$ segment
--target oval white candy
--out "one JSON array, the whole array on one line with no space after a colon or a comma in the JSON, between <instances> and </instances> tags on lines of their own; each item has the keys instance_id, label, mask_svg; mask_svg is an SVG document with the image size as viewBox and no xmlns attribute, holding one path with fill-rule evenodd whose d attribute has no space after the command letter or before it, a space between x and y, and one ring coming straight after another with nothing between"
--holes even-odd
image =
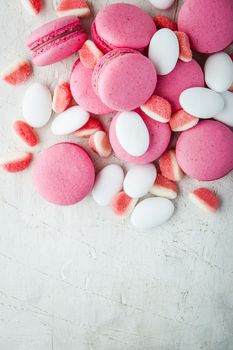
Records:
<instances>
[{"instance_id":1,"label":"oval white candy","mask_svg":"<svg viewBox=\"0 0 233 350\"><path fill-rule=\"evenodd\" d=\"M93 198L98 204L102 206L106 206L109 205L113 198L122 188L122 186L124 178L124 174L123 170L119 165L115 164L110 164L102 169L98 174L93 188L92 193Z\"/></svg>"},{"instance_id":2,"label":"oval white candy","mask_svg":"<svg viewBox=\"0 0 233 350\"><path fill-rule=\"evenodd\" d=\"M224 101L221 95L214 91L207 88L199 87L190 88L185 90L181 93L179 101L183 109L188 113L192 115L200 118L205 119L211 118L218 114L224 107Z\"/></svg>"},{"instance_id":3,"label":"oval white candy","mask_svg":"<svg viewBox=\"0 0 233 350\"><path fill-rule=\"evenodd\" d=\"M139 198L147 194L152 187L156 178L157 174L156 167L152 164L146 164L144 165L137 165L131 168L126 174L123 186L125 193L129 195L132 198Z\"/></svg>"},{"instance_id":4,"label":"oval white candy","mask_svg":"<svg viewBox=\"0 0 233 350\"><path fill-rule=\"evenodd\" d=\"M145 199L138 204L135 208L131 216L131 222L134 227L141 229L150 229L161 225L167 221L173 215L174 209L174 204L169 200L165 198L155 197Z\"/></svg>"},{"instance_id":5,"label":"oval white candy","mask_svg":"<svg viewBox=\"0 0 233 350\"><path fill-rule=\"evenodd\" d=\"M44 85L40 83L34 83L28 87L24 96L23 103L23 116L27 123L33 127L42 127L47 123L50 118L52 111L52 100L50 92L48 88Z\"/></svg>"},{"instance_id":6,"label":"oval white candy","mask_svg":"<svg viewBox=\"0 0 233 350\"><path fill-rule=\"evenodd\" d=\"M173 4L175 0L149 0L153 6L154 6L159 9L164 10L165 10L171 7Z\"/></svg>"},{"instance_id":7,"label":"oval white candy","mask_svg":"<svg viewBox=\"0 0 233 350\"><path fill-rule=\"evenodd\" d=\"M152 38L150 42L148 56L155 66L158 75L165 75L171 72L175 68L179 55L179 45L178 40L175 34L171 29L164 28L157 31Z\"/></svg>"},{"instance_id":8,"label":"oval white candy","mask_svg":"<svg viewBox=\"0 0 233 350\"><path fill-rule=\"evenodd\" d=\"M213 55L209 56L205 64L204 70L205 76L205 81L208 87L216 91L217 92L223 92L229 89L233 81L233 63L229 55L223 52L218 52L220 53L211 54Z\"/></svg>"},{"instance_id":9,"label":"oval white candy","mask_svg":"<svg viewBox=\"0 0 233 350\"><path fill-rule=\"evenodd\" d=\"M119 114L116 123L116 135L120 144L124 150L128 153L133 156L140 156L144 154L147 150L149 146L150 139L148 130L143 120L139 114L135 112L124 112Z\"/></svg>"},{"instance_id":10,"label":"oval white candy","mask_svg":"<svg viewBox=\"0 0 233 350\"><path fill-rule=\"evenodd\" d=\"M233 127L233 93L229 91L226 91L221 94L221 95L224 100L224 109L213 118L231 127Z\"/></svg>"},{"instance_id":11,"label":"oval white candy","mask_svg":"<svg viewBox=\"0 0 233 350\"><path fill-rule=\"evenodd\" d=\"M51 127L52 132L56 135L66 135L71 133L82 127L82 126L86 124L89 119L90 115L90 114L81 107L79 106L73 106L57 116L53 121Z\"/></svg>"}]
</instances>

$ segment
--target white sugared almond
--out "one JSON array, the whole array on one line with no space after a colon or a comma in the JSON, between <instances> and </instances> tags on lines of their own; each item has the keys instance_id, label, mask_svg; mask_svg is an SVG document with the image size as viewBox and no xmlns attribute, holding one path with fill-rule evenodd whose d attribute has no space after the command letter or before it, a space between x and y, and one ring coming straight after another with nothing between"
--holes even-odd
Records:
<instances>
[{"instance_id":1,"label":"white sugared almond","mask_svg":"<svg viewBox=\"0 0 233 350\"><path fill-rule=\"evenodd\" d=\"M51 129L54 135L66 135L72 133L86 124L89 119L90 115L89 112L85 111L82 107L78 106L74 106L69 108L65 111L57 116L53 121L51 125Z\"/></svg>"},{"instance_id":2,"label":"white sugared almond","mask_svg":"<svg viewBox=\"0 0 233 350\"><path fill-rule=\"evenodd\" d=\"M93 199L100 205L102 206L106 206L110 204L116 194L121 191L124 178L124 174L123 170L119 165L115 164L110 164L105 167L97 174L94 186L92 192Z\"/></svg>"},{"instance_id":3,"label":"white sugared almond","mask_svg":"<svg viewBox=\"0 0 233 350\"><path fill-rule=\"evenodd\" d=\"M173 214L174 210L174 204L167 198L154 197L145 199L138 204L136 206L131 216L131 222L133 226L139 229L151 229L159 226L163 224L170 219Z\"/></svg>"},{"instance_id":4,"label":"white sugared almond","mask_svg":"<svg viewBox=\"0 0 233 350\"><path fill-rule=\"evenodd\" d=\"M136 165L131 168L126 174L123 186L125 193L129 195L130 197L134 198L138 198L142 197L148 193L153 185L157 175L156 167L152 164L146 164L142 165Z\"/></svg>"}]
</instances>

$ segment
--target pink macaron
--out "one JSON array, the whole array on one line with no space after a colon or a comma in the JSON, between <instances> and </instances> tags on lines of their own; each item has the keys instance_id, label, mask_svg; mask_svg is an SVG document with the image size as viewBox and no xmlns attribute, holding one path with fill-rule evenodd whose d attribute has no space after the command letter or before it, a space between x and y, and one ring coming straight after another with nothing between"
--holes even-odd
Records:
<instances>
[{"instance_id":1,"label":"pink macaron","mask_svg":"<svg viewBox=\"0 0 233 350\"><path fill-rule=\"evenodd\" d=\"M179 136L176 147L176 155L178 163L184 172L191 177L201 181L209 181L218 179L223 177L233 169L233 132L225 125L219 122L211 120L205 120L207 121L202 121L196 126L184 132Z\"/></svg>"},{"instance_id":2,"label":"pink macaron","mask_svg":"<svg viewBox=\"0 0 233 350\"><path fill-rule=\"evenodd\" d=\"M123 149L118 140L116 133L116 123L119 113L114 117L110 125L109 136L111 145L116 155L119 159L129 163L140 164L144 164L149 163L157 159L164 153L168 146L170 141L171 135L171 131L170 127L168 123L160 123L146 115L145 113L138 109L136 111L142 118L147 128L149 133L150 141L148 149L144 155L140 156L133 156L128 153Z\"/></svg>"},{"instance_id":3,"label":"pink macaron","mask_svg":"<svg viewBox=\"0 0 233 350\"><path fill-rule=\"evenodd\" d=\"M98 115L102 114L106 114L112 112L112 109L106 106L100 99L96 94L92 86L92 73L93 71L87 68L83 65L79 59L78 59L73 66L70 78L70 86L73 97L78 104L86 110L91 113Z\"/></svg>"},{"instance_id":4,"label":"pink macaron","mask_svg":"<svg viewBox=\"0 0 233 350\"><path fill-rule=\"evenodd\" d=\"M105 7L98 13L92 25L92 37L97 46L105 53L106 53L115 48L131 48L143 51L148 46L153 35L156 31L156 26L151 17L143 10L137 6L125 3L115 3L117 4L112 4Z\"/></svg>"},{"instance_id":5,"label":"pink macaron","mask_svg":"<svg viewBox=\"0 0 233 350\"><path fill-rule=\"evenodd\" d=\"M73 16L69 16L61 18L52 21L44 25L32 32L28 39L27 44L32 53L32 58L35 65L40 66L45 66L56 62L68 57L73 54L81 48L84 43L87 39L87 35L84 30L81 26L80 21L77 17Z\"/></svg>"},{"instance_id":6,"label":"pink macaron","mask_svg":"<svg viewBox=\"0 0 233 350\"><path fill-rule=\"evenodd\" d=\"M92 83L97 95L99 96L103 103L113 110L122 111L128 111L137 108L148 100L152 95L157 83L157 74L153 63L146 57L137 51L130 49L114 49L104 56L102 58L95 67L93 72Z\"/></svg>"},{"instance_id":7,"label":"pink macaron","mask_svg":"<svg viewBox=\"0 0 233 350\"><path fill-rule=\"evenodd\" d=\"M195 50L202 53L210 53L217 52L224 49L232 43L233 39L233 0L186 0L180 10L178 18L178 25L179 31L185 32L189 37L191 43L191 47Z\"/></svg>"},{"instance_id":8,"label":"pink macaron","mask_svg":"<svg viewBox=\"0 0 233 350\"><path fill-rule=\"evenodd\" d=\"M33 176L36 189L43 198L52 203L59 205L72 205L82 200L93 188L95 176L95 172L93 162L85 150L76 144L72 143L60 143L52 146L46 150L43 151L41 156L37 160L34 167Z\"/></svg>"},{"instance_id":9,"label":"pink macaron","mask_svg":"<svg viewBox=\"0 0 233 350\"><path fill-rule=\"evenodd\" d=\"M172 72L166 75L162 76L158 76L158 79L155 92L157 95L165 98L171 103L173 112L175 112L181 108L179 101L180 94L185 90L192 87L204 87L204 76L201 68L199 64L193 59L192 61L188 62L183 62L179 60L176 65L176 66Z\"/></svg>"}]
</instances>

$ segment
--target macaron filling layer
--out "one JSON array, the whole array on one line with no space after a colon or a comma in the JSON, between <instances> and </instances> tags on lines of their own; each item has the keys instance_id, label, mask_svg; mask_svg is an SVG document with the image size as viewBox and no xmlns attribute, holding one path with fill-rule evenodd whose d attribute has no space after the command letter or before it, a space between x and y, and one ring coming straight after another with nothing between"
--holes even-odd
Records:
<instances>
[{"instance_id":1,"label":"macaron filling layer","mask_svg":"<svg viewBox=\"0 0 233 350\"><path fill-rule=\"evenodd\" d=\"M98 32L97 31L95 22L94 21L91 27L91 32L92 36L95 41L100 47L106 53L110 51L115 48L117 48L109 43L99 36Z\"/></svg>"},{"instance_id":2,"label":"macaron filling layer","mask_svg":"<svg viewBox=\"0 0 233 350\"><path fill-rule=\"evenodd\" d=\"M33 51L33 57L49 49L54 46L55 46L80 34L81 33L85 33L84 29L81 26L79 22L78 25L76 20L75 22L67 25L62 28L52 32L31 43L28 43L28 45L29 49Z\"/></svg>"}]
</instances>

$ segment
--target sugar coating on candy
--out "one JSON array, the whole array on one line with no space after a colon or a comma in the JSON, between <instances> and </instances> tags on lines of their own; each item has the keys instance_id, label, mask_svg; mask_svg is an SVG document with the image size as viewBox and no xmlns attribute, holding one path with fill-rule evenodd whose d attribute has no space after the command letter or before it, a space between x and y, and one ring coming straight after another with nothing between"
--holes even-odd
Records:
<instances>
[{"instance_id":1,"label":"sugar coating on candy","mask_svg":"<svg viewBox=\"0 0 233 350\"><path fill-rule=\"evenodd\" d=\"M7 155L6 156L6 157L0 159L0 165L5 171L13 173L22 171L27 168L30 164L32 160L32 153L28 152L14 152Z\"/></svg>"},{"instance_id":2,"label":"sugar coating on candy","mask_svg":"<svg viewBox=\"0 0 233 350\"><path fill-rule=\"evenodd\" d=\"M23 5L30 15L37 15L41 10L43 6L43 0L21 0Z\"/></svg>"},{"instance_id":3,"label":"sugar coating on candy","mask_svg":"<svg viewBox=\"0 0 233 350\"><path fill-rule=\"evenodd\" d=\"M118 216L124 218L128 217L134 208L137 203L138 199L136 198L132 198L129 196L123 191L122 191L115 195L111 203L111 207L114 213Z\"/></svg>"},{"instance_id":4,"label":"sugar coating on candy","mask_svg":"<svg viewBox=\"0 0 233 350\"><path fill-rule=\"evenodd\" d=\"M87 123L82 127L74 132L73 135L77 137L84 138L88 138L92 135L99 131L104 131L103 127L100 121L100 120L97 119L93 117L90 117Z\"/></svg>"},{"instance_id":5,"label":"sugar coating on candy","mask_svg":"<svg viewBox=\"0 0 233 350\"><path fill-rule=\"evenodd\" d=\"M109 139L105 131L98 131L89 137L89 147L102 158L107 158L111 155L112 149L110 144Z\"/></svg>"},{"instance_id":6,"label":"sugar coating on candy","mask_svg":"<svg viewBox=\"0 0 233 350\"><path fill-rule=\"evenodd\" d=\"M72 100L72 95L70 90L70 86L68 82L63 82L56 85L58 86L55 87L52 104L52 108L54 112L59 113L60 113L66 110L70 104Z\"/></svg>"},{"instance_id":7,"label":"sugar coating on candy","mask_svg":"<svg viewBox=\"0 0 233 350\"><path fill-rule=\"evenodd\" d=\"M104 55L101 50L97 47L93 41L89 40L87 40L79 51L79 54L80 60L85 67L89 69L94 69L95 66L98 62L103 56Z\"/></svg>"},{"instance_id":8,"label":"sugar coating on candy","mask_svg":"<svg viewBox=\"0 0 233 350\"><path fill-rule=\"evenodd\" d=\"M169 122L170 124L171 130L175 132L179 132L187 130L195 126L199 122L199 118L193 116L181 109L181 110L178 111L172 114L172 116Z\"/></svg>"},{"instance_id":9,"label":"sugar coating on candy","mask_svg":"<svg viewBox=\"0 0 233 350\"><path fill-rule=\"evenodd\" d=\"M171 111L172 113L171 105L167 100L162 97L156 95L152 95L146 103L140 107L145 114L146 114L153 119L163 123L169 122L169 121L171 117Z\"/></svg>"},{"instance_id":10,"label":"sugar coating on candy","mask_svg":"<svg viewBox=\"0 0 233 350\"><path fill-rule=\"evenodd\" d=\"M109 205L113 199L115 195L121 191L124 178L124 173L122 168L117 164L109 164L100 170L96 177L96 179L92 192L93 199L100 205L103 206Z\"/></svg>"},{"instance_id":11,"label":"sugar coating on candy","mask_svg":"<svg viewBox=\"0 0 233 350\"><path fill-rule=\"evenodd\" d=\"M164 76L159 76L158 79L156 88L155 92L156 94L165 98L171 103L173 112L175 112L181 108L179 101L180 94L185 90L192 87L200 87L204 86L204 77L202 69L198 63L194 59L188 63L178 60L176 66L172 72Z\"/></svg>"},{"instance_id":12,"label":"sugar coating on candy","mask_svg":"<svg viewBox=\"0 0 233 350\"><path fill-rule=\"evenodd\" d=\"M140 115L134 111L129 112L125 112L119 113L117 118L116 125L116 136L118 141L121 146L126 152L132 156L141 156L145 154L148 149L150 141L149 133L146 125Z\"/></svg>"},{"instance_id":13,"label":"sugar coating on candy","mask_svg":"<svg viewBox=\"0 0 233 350\"><path fill-rule=\"evenodd\" d=\"M178 189L177 184L174 182L164 177L163 175L159 174L158 174L156 179L150 191L150 193L156 196L162 197L170 199L174 199L177 197Z\"/></svg>"},{"instance_id":14,"label":"sugar coating on candy","mask_svg":"<svg viewBox=\"0 0 233 350\"><path fill-rule=\"evenodd\" d=\"M95 176L94 164L85 150L76 144L72 143L62 142L63 143L56 144L43 151L39 158L36 161L33 170L33 179L37 191L43 198L52 203L59 205L71 205L80 201L85 197L86 197L93 187Z\"/></svg>"},{"instance_id":15,"label":"sugar coating on candy","mask_svg":"<svg viewBox=\"0 0 233 350\"><path fill-rule=\"evenodd\" d=\"M161 15L158 15L154 17L154 21L156 25L157 29L166 28L175 31L177 30L177 23L169 18L165 16Z\"/></svg>"},{"instance_id":16,"label":"sugar coating on candy","mask_svg":"<svg viewBox=\"0 0 233 350\"><path fill-rule=\"evenodd\" d=\"M179 45L178 40L175 34L172 30L166 28L162 28L155 33L150 42L148 53L148 57L153 63L159 76L161 75L163 76L168 74L173 71L177 63L179 56Z\"/></svg>"},{"instance_id":17,"label":"sugar coating on candy","mask_svg":"<svg viewBox=\"0 0 233 350\"><path fill-rule=\"evenodd\" d=\"M0 75L2 80L6 82L11 85L17 85L23 83L28 80L32 73L32 68L31 61L27 60L23 60L21 61L17 61L7 67L2 71Z\"/></svg>"},{"instance_id":18,"label":"sugar coating on candy","mask_svg":"<svg viewBox=\"0 0 233 350\"><path fill-rule=\"evenodd\" d=\"M90 9L88 6L87 2L84 0L61 0L57 8L57 15L60 17L72 15L80 17L86 17L90 15Z\"/></svg>"},{"instance_id":19,"label":"sugar coating on candy","mask_svg":"<svg viewBox=\"0 0 233 350\"><path fill-rule=\"evenodd\" d=\"M207 188L199 188L189 193L189 198L191 202L204 211L210 213L214 213L218 210L219 206L219 199L215 193Z\"/></svg>"},{"instance_id":20,"label":"sugar coating on candy","mask_svg":"<svg viewBox=\"0 0 233 350\"><path fill-rule=\"evenodd\" d=\"M175 151L176 150L167 150L169 151L165 152L159 160L159 164L160 170L163 176L173 181L179 181L181 180L183 176L183 172L177 162Z\"/></svg>"},{"instance_id":21,"label":"sugar coating on candy","mask_svg":"<svg viewBox=\"0 0 233 350\"><path fill-rule=\"evenodd\" d=\"M13 129L18 136L19 136L21 140L29 146L32 147L36 146L39 142L39 138L37 134L33 128L27 123L21 120L16 120L13 124Z\"/></svg>"},{"instance_id":22,"label":"sugar coating on candy","mask_svg":"<svg viewBox=\"0 0 233 350\"><path fill-rule=\"evenodd\" d=\"M165 223L173 215L174 211L174 204L169 199L165 198L155 197L150 197L152 198L147 198L138 203L132 213L131 218L131 222L134 227L141 229L150 229L161 225Z\"/></svg>"},{"instance_id":23,"label":"sugar coating on candy","mask_svg":"<svg viewBox=\"0 0 233 350\"><path fill-rule=\"evenodd\" d=\"M52 100L50 92L48 88L44 85L40 83L34 83L28 87L25 93L23 101L23 116L27 123L33 127L41 127L45 125L48 121L51 116L52 112Z\"/></svg>"},{"instance_id":24,"label":"sugar coating on candy","mask_svg":"<svg viewBox=\"0 0 233 350\"><path fill-rule=\"evenodd\" d=\"M65 111L61 113L57 116L53 120L51 127L52 132L56 135L67 135L71 133L85 125L89 119L90 115L89 112L85 111L82 107L78 106L72 106Z\"/></svg>"},{"instance_id":25,"label":"sugar coating on candy","mask_svg":"<svg viewBox=\"0 0 233 350\"><path fill-rule=\"evenodd\" d=\"M179 59L185 62L190 62L192 59L192 51L190 47L190 44L188 35L186 33L179 31L175 31L179 44Z\"/></svg>"}]
</instances>

